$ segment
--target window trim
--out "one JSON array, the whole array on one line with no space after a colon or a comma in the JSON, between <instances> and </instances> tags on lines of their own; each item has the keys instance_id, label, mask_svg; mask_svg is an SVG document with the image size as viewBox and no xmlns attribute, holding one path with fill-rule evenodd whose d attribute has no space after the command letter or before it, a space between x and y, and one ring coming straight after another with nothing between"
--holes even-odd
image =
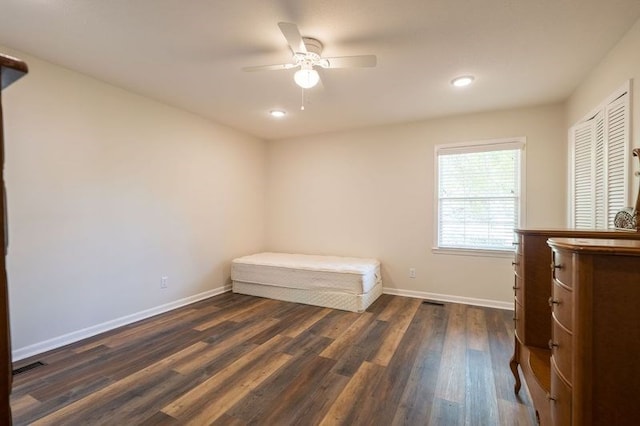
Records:
<instances>
[{"instance_id":1,"label":"window trim","mask_svg":"<svg viewBox=\"0 0 640 426\"><path fill-rule=\"evenodd\" d=\"M499 138L440 144L434 146L434 183L433 206L433 231L432 252L436 254L443 254L469 256L504 257L512 257L514 248L504 250L440 247L438 243L439 239L439 172L438 165L439 153L444 151L449 153L456 152L482 152L515 149L520 149L520 171L519 176L520 198L519 211L517 227L524 227L526 222L526 137L511 137L509 138Z\"/></svg>"}]
</instances>

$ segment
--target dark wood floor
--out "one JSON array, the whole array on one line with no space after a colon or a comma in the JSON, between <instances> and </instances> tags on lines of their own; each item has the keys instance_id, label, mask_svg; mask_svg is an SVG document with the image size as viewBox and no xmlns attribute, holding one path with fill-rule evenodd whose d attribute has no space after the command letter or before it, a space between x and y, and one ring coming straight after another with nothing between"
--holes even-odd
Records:
<instances>
[{"instance_id":1,"label":"dark wood floor","mask_svg":"<svg viewBox=\"0 0 640 426\"><path fill-rule=\"evenodd\" d=\"M442 306L424 304L417 299L383 295L366 312L361 314L226 293L15 364L15 368L37 360L48 364L15 376L12 400L14 424L42 424L87 425L102 424L135 425L209 424L224 425L264 424L269 425L347 425L534 425L533 410L524 389L521 400L513 394L513 380L508 365L513 343L512 312L454 304Z\"/></svg>"}]
</instances>

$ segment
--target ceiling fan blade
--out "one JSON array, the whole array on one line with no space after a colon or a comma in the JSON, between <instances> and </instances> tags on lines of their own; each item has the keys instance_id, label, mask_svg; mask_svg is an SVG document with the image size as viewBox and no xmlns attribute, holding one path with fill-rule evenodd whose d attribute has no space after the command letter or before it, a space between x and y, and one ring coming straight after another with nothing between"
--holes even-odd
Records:
<instances>
[{"instance_id":1,"label":"ceiling fan blade","mask_svg":"<svg viewBox=\"0 0 640 426\"><path fill-rule=\"evenodd\" d=\"M307 50L303 41L302 37L296 24L284 22L279 22L278 25L283 35L287 41L293 53L307 53Z\"/></svg>"},{"instance_id":2,"label":"ceiling fan blade","mask_svg":"<svg viewBox=\"0 0 640 426\"><path fill-rule=\"evenodd\" d=\"M281 70L285 70L297 67L297 64L288 63L287 64L283 64L269 65L259 66L243 67L242 70L246 72L263 71Z\"/></svg>"},{"instance_id":3,"label":"ceiling fan blade","mask_svg":"<svg viewBox=\"0 0 640 426\"><path fill-rule=\"evenodd\" d=\"M358 56L353 56L337 57L323 58L323 60L327 60L328 64L325 68L339 68L362 67L375 67L377 63L377 59L375 55L362 55Z\"/></svg>"}]
</instances>

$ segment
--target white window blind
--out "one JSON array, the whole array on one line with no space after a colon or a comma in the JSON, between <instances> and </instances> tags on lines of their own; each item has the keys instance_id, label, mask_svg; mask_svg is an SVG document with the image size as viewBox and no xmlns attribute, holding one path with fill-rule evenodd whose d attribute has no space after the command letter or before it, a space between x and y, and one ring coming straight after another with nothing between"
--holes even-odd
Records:
<instances>
[{"instance_id":1,"label":"white window blind","mask_svg":"<svg viewBox=\"0 0 640 426\"><path fill-rule=\"evenodd\" d=\"M521 162L524 138L510 141L474 143L465 145L441 146L436 148L437 167L437 247L445 249L501 250L513 250L513 229L519 225L521 209Z\"/></svg>"},{"instance_id":2,"label":"white window blind","mask_svg":"<svg viewBox=\"0 0 640 426\"><path fill-rule=\"evenodd\" d=\"M620 93L610 98L614 100L602 104L590 118L572 127L570 131L572 141L571 204L571 226L578 228L590 228L603 229L612 228L615 214L628 204L628 186L627 182L629 154L629 97L628 90L624 90Z\"/></svg>"}]
</instances>

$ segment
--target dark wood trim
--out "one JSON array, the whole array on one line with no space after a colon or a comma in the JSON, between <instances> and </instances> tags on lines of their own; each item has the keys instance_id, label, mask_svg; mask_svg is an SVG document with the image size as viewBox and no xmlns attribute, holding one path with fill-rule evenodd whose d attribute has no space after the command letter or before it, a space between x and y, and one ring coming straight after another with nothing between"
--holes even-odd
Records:
<instances>
[{"instance_id":1,"label":"dark wood trim","mask_svg":"<svg viewBox=\"0 0 640 426\"><path fill-rule=\"evenodd\" d=\"M3 90L28 72L28 68L26 63L18 59L6 55L0 54L0 59L1 89Z\"/></svg>"},{"instance_id":2,"label":"dark wood trim","mask_svg":"<svg viewBox=\"0 0 640 426\"><path fill-rule=\"evenodd\" d=\"M0 325L0 419L7 419L11 424L10 398L12 383L11 345L9 315L8 298L8 287L5 262L6 258L6 247L2 243L2 254L0 257L0 320L2 323ZM4 146L2 121L3 119L1 90L0 93L0 165L4 165ZM0 226L0 241L5 241L5 220L4 215L5 209L4 194L0 199L0 215L2 215L2 226ZM0 182L2 190L4 191L4 186L3 169L0 173ZM0 75L4 76L3 68L0 68Z\"/></svg>"},{"instance_id":3,"label":"dark wood trim","mask_svg":"<svg viewBox=\"0 0 640 426\"><path fill-rule=\"evenodd\" d=\"M9 313L8 287L5 264L7 245L6 199L4 189L4 145L2 105L2 98L0 89L0 168L0 187L2 191L0 198L0 214L2 221L0 228L0 239L2 246L2 256L0 256L0 381L0 418L7 424L11 424L11 416L10 399L12 383L12 366L11 345ZM0 54L0 73L1 89L3 90L28 72L27 64L15 58Z\"/></svg>"}]
</instances>

